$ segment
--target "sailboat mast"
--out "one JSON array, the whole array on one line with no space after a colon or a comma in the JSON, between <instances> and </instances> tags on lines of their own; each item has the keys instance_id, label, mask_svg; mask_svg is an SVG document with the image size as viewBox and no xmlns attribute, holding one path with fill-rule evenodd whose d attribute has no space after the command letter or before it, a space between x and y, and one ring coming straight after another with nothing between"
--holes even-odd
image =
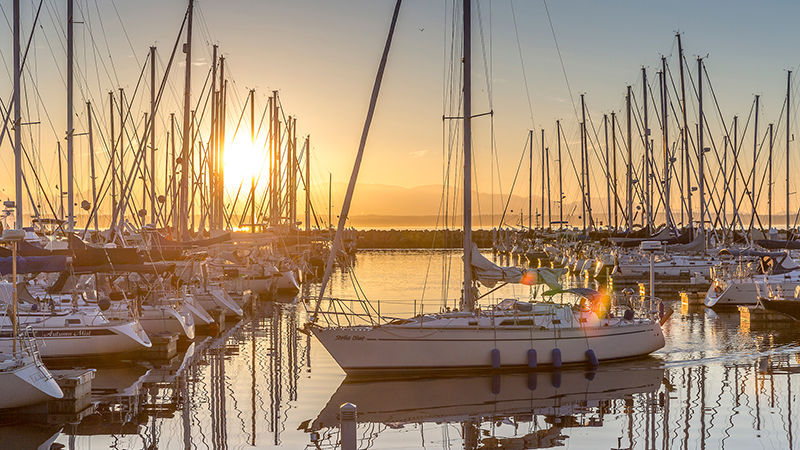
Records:
<instances>
[{"instance_id":1,"label":"sailboat mast","mask_svg":"<svg viewBox=\"0 0 800 450\"><path fill-rule=\"evenodd\" d=\"M149 129L150 137L150 195L151 217L151 223L156 224L156 204L155 173L156 169L155 150L156 152L155 141L156 87L156 73L155 68L156 46L150 46L151 80L150 105L150 125ZM145 125L147 128L147 121Z\"/></svg>"},{"instance_id":2,"label":"sailboat mast","mask_svg":"<svg viewBox=\"0 0 800 450\"><path fill-rule=\"evenodd\" d=\"M544 128L541 131L541 151L542 161L541 172L542 176L541 181L541 201L542 205L541 212L541 229L544 230L544 222L545 200L544 194L545 186L545 157Z\"/></svg>"},{"instance_id":3,"label":"sailboat mast","mask_svg":"<svg viewBox=\"0 0 800 450\"><path fill-rule=\"evenodd\" d=\"M562 180L562 163L561 140L561 136L560 121L557 121L558 150L559 170L559 228L562 229L563 227L563 202L564 198Z\"/></svg>"},{"instance_id":4,"label":"sailboat mast","mask_svg":"<svg viewBox=\"0 0 800 450\"><path fill-rule=\"evenodd\" d=\"M22 187L21 175L22 171L21 158L21 122L20 93L21 89L20 62L20 9L19 0L13 0L13 44L14 96L13 100L14 106L14 146L15 168L15 229L23 229Z\"/></svg>"},{"instance_id":5,"label":"sailboat mast","mask_svg":"<svg viewBox=\"0 0 800 450\"><path fill-rule=\"evenodd\" d=\"M733 219L734 223L739 220L738 213L737 180L737 174L739 169L738 164L738 116L734 116L733 121L733 168L732 187Z\"/></svg>"},{"instance_id":6,"label":"sailboat mast","mask_svg":"<svg viewBox=\"0 0 800 450\"><path fill-rule=\"evenodd\" d=\"M533 130L529 130L529 195L528 214L529 218L528 223L528 230L532 229L532 175L533 153Z\"/></svg>"},{"instance_id":7,"label":"sailboat mast","mask_svg":"<svg viewBox=\"0 0 800 450\"><path fill-rule=\"evenodd\" d=\"M790 168L790 125L791 123L790 118L791 104L790 100L791 80L791 71L788 71L787 82L787 87L786 102L787 106L786 147L786 218L787 240L790 239L788 232L790 228L790 200L789 196L790 194L789 190Z\"/></svg>"},{"instance_id":8,"label":"sailboat mast","mask_svg":"<svg viewBox=\"0 0 800 450\"><path fill-rule=\"evenodd\" d=\"M642 174L645 179L645 209L647 226L652 230L653 228L652 203L650 186L651 180L650 171L650 163L651 159L649 141L650 133L648 119L648 108L647 81L646 68L642 66L642 77L643 109L644 145L645 166Z\"/></svg>"},{"instance_id":9,"label":"sailboat mast","mask_svg":"<svg viewBox=\"0 0 800 450\"><path fill-rule=\"evenodd\" d=\"M546 172L547 200L548 222L548 229L550 229L552 225L552 205L551 198L550 167L550 163L549 148L545 148Z\"/></svg>"},{"instance_id":10,"label":"sailboat mast","mask_svg":"<svg viewBox=\"0 0 800 450\"><path fill-rule=\"evenodd\" d=\"M463 112L464 121L463 128L464 177L463 196L463 220L464 234L463 238L464 250L464 265L463 298L464 306L471 310L476 300L473 296L471 263L472 257L471 216L471 173L472 169L471 158L471 46L471 0L463 0L462 6L463 10L463 58L464 62L463 73L463 91L464 95Z\"/></svg>"},{"instance_id":11,"label":"sailboat mast","mask_svg":"<svg viewBox=\"0 0 800 450\"><path fill-rule=\"evenodd\" d=\"M183 140L181 156L181 170L178 235L179 240L186 239L188 232L187 221L189 212L188 207L188 201L189 179L191 175L189 172L189 156L191 145L190 123L191 117L191 60L192 38L193 10L194 0L189 0L186 45L185 43L184 51L186 55L185 76L184 104L183 119Z\"/></svg>"},{"instance_id":12,"label":"sailboat mast","mask_svg":"<svg viewBox=\"0 0 800 450\"><path fill-rule=\"evenodd\" d=\"M773 211L772 202L773 164L772 165L773 149L773 125L771 122L769 125L769 146L768 169L768 229L772 229L772 209Z\"/></svg>"},{"instance_id":13,"label":"sailboat mast","mask_svg":"<svg viewBox=\"0 0 800 450\"><path fill-rule=\"evenodd\" d=\"M698 176L700 204L700 229L705 242L705 211L706 213L705 205L704 190L705 186L704 163L705 148L704 147L704 129L703 100L702 90L703 84L702 71L702 59L697 57L698 81L698 108L699 122L698 131L699 165Z\"/></svg>"},{"instance_id":14,"label":"sailboat mast","mask_svg":"<svg viewBox=\"0 0 800 450\"><path fill-rule=\"evenodd\" d=\"M664 161L663 175L664 191L664 200L666 220L665 221L670 228L674 226L672 218L670 188L670 171L672 163L669 150L667 120L667 93L668 95L666 80L666 58L662 55L662 69L660 75L660 84L662 136L662 141Z\"/></svg>"},{"instance_id":15,"label":"sailboat mast","mask_svg":"<svg viewBox=\"0 0 800 450\"><path fill-rule=\"evenodd\" d=\"M631 100L631 86L627 86L626 104L627 118L627 171L627 225L628 231L632 231L633 227L633 191L632 168L633 163L632 158L632 133Z\"/></svg>"},{"instance_id":16,"label":"sailboat mast","mask_svg":"<svg viewBox=\"0 0 800 450\"><path fill-rule=\"evenodd\" d=\"M617 191L618 182L617 177L617 160L616 137L616 113L612 111L611 115L612 121L612 149L613 169L614 201L614 231L617 231L619 226L617 200L618 196ZM612 202L610 198L608 202ZM609 216L609 223L611 219Z\"/></svg>"},{"instance_id":17,"label":"sailboat mast","mask_svg":"<svg viewBox=\"0 0 800 450\"><path fill-rule=\"evenodd\" d=\"M756 181L756 171L758 151L758 116L760 95L755 95L755 107L754 130L754 143L753 164L751 176L752 180L751 194L752 214L751 213L750 230L752 231L755 222L756 210L756 187L755 189Z\"/></svg>"},{"instance_id":18,"label":"sailboat mast","mask_svg":"<svg viewBox=\"0 0 800 450\"><path fill-rule=\"evenodd\" d=\"M250 217L251 223L251 233L255 233L256 229L255 214L256 209L255 172L251 176L251 213ZM250 128L251 134L251 144L255 149L255 127L254 104L254 97L255 89L250 89L250 120L251 124Z\"/></svg>"},{"instance_id":19,"label":"sailboat mast","mask_svg":"<svg viewBox=\"0 0 800 450\"><path fill-rule=\"evenodd\" d=\"M606 172L610 164L610 160L608 138L608 115L604 113L603 120L604 131L605 151L605 156ZM611 179L607 176L607 181L606 185L607 191L607 207L608 213L606 222L608 229L610 229L611 221L611 209L612 205L611 200Z\"/></svg>"},{"instance_id":20,"label":"sailboat mast","mask_svg":"<svg viewBox=\"0 0 800 450\"><path fill-rule=\"evenodd\" d=\"M67 9L68 26L67 27L67 126L67 189L68 203L67 207L68 215L68 229L69 233L74 232L75 219L74 216L74 158L73 137L74 133L73 122L73 66L74 62L73 41L73 18L74 0L68 0Z\"/></svg>"},{"instance_id":21,"label":"sailboat mast","mask_svg":"<svg viewBox=\"0 0 800 450\"><path fill-rule=\"evenodd\" d=\"M306 157L305 166L305 227L307 232L310 233L311 229L310 220L310 207L311 203L310 198L311 193L310 182L310 134L306 139L305 148L306 146L305 159Z\"/></svg>"},{"instance_id":22,"label":"sailboat mast","mask_svg":"<svg viewBox=\"0 0 800 450\"><path fill-rule=\"evenodd\" d=\"M92 193L92 205L94 209L94 219L95 231L99 231L98 222L97 199L96 182L95 159L93 140L92 117L92 113L91 102L87 102L87 115L88 125L89 147Z\"/></svg>"},{"instance_id":23,"label":"sailboat mast","mask_svg":"<svg viewBox=\"0 0 800 450\"><path fill-rule=\"evenodd\" d=\"M679 56L681 95L681 99L683 126L681 131L682 135L682 142L684 154L685 170L686 179L684 188L687 198L687 207L688 223L690 230L690 236L694 237L692 229L693 225L691 193L691 166L689 154L688 137L688 128L686 102L683 54L680 35L678 32L677 36Z\"/></svg>"}]
</instances>

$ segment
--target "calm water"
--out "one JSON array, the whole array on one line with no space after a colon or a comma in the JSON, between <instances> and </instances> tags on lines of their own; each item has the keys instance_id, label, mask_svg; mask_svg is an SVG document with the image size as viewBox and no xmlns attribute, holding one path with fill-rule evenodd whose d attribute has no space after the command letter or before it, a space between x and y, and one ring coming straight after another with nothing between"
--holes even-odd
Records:
<instances>
[{"instance_id":1,"label":"calm water","mask_svg":"<svg viewBox=\"0 0 800 450\"><path fill-rule=\"evenodd\" d=\"M232 326L219 338L198 341L171 364L126 363L98 369L93 388L96 413L50 425L22 421L0 428L0 448L48 448L50 443L73 449L147 449L338 448L338 406L349 401L359 406L358 436L360 449L441 449L544 448L564 446L574 449L713 449L796 449L800 426L800 406L796 395L800 382L800 335L790 330L750 330L740 326L738 313L716 313L700 309L683 311L675 298L675 313L664 328L668 345L650 358L604 365L592 372L582 370L406 380L348 380L319 343L298 331L307 316L303 304L286 297L283 302L262 304L254 316ZM399 314L437 310L459 298L460 258L452 252L360 252L354 271L336 274L328 294L352 299L359 290L372 299L382 299L383 313ZM509 287L496 293L496 297L532 295L529 288ZM451 282L442 281L449 265L454 266ZM52 415L43 420L59 421Z\"/></svg>"}]
</instances>

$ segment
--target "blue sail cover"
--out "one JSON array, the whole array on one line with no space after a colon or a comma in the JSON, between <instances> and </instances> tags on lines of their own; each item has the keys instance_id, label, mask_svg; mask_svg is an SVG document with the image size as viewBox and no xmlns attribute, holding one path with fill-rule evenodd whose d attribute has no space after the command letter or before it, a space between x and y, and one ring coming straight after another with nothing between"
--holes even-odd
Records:
<instances>
[{"instance_id":1,"label":"blue sail cover","mask_svg":"<svg viewBox=\"0 0 800 450\"><path fill-rule=\"evenodd\" d=\"M46 272L60 272L66 270L67 266L67 256L63 255L55 255L53 256L41 256L17 257L17 274L24 274ZM0 258L0 275L12 274L12 269L13 261L11 257Z\"/></svg>"}]
</instances>

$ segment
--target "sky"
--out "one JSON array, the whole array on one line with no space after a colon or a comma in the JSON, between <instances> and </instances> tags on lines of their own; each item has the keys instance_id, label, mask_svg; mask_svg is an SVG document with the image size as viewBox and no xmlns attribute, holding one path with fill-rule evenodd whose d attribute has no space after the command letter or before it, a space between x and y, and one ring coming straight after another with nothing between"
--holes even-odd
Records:
<instances>
[{"instance_id":1,"label":"sky","mask_svg":"<svg viewBox=\"0 0 800 450\"><path fill-rule=\"evenodd\" d=\"M800 12L798 2L694 1L565 1L494 1L480 1L480 13L474 12L473 113L493 111L493 118L475 119L475 155L478 191L507 194L516 175L515 195L526 195L527 165L518 170L530 129L534 129L536 153L543 128L547 148L556 147L555 120L562 120L566 142L577 159L580 94L585 94L588 117L600 133L604 114L616 113L623 118L625 86L632 85L636 96L641 94L641 68L646 67L650 81L656 80L662 54L667 58L672 75L678 76L676 33L680 31L689 71L696 76L695 58L702 55L715 96L726 124L737 114L745 121L756 95L760 95L761 125L779 121L785 97L787 70L795 70L800 60L800 32L793 22ZM198 1L193 50L194 96L200 91L211 61L210 45L218 44L231 79L229 125L238 117L249 89L256 89L256 107L263 109L272 90L278 90L285 112L298 118L298 136L310 135L312 146L312 183L326 185L329 177L342 184L349 178L394 4L389 0L291 1ZM407 0L403 3L359 182L409 188L442 183L444 95L452 8L452 1ZM187 1L76 1L76 82L76 131L86 126L85 101L107 110L109 90L124 88L127 96L134 91L150 45L158 46L160 77L174 43L186 8ZM39 28L34 38L26 92L26 120L42 122L32 127L29 146L36 148L44 185L57 185L56 143L65 136L64 29L65 1L45 0ZM0 95L7 106L11 95L11 1L0 3L9 30L0 37L5 72L0 79ZM180 116L180 97L183 87L182 62L169 79L168 94L155 127L166 130L170 111ZM0 148L3 193L12 197L13 162L7 138ZM88 152L85 138L76 141L79 163L75 173L83 191L87 190ZM565 190L568 199L581 196L575 173L564 156ZM26 37L38 2L22 1L23 33ZM593 174L596 194L605 196L605 178ZM139 95L136 106L146 112L147 96ZM709 131L720 142L722 133L718 127ZM785 189L785 180L776 180L775 189ZM158 148L166 146L166 137L160 134ZM492 140L497 153L492 169ZM778 137L775 145L785 146L785 138ZM774 158L779 167L786 157Z\"/></svg>"}]
</instances>

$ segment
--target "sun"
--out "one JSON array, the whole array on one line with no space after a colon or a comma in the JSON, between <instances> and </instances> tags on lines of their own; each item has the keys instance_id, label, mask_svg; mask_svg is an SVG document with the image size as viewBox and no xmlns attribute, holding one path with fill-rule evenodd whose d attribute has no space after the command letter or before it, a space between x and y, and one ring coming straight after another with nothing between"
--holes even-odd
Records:
<instances>
[{"instance_id":1,"label":"sun","mask_svg":"<svg viewBox=\"0 0 800 450\"><path fill-rule=\"evenodd\" d=\"M264 162L263 153L261 147L257 144L251 144L249 137L237 137L234 141L225 148L224 161L224 182L226 190L236 192L241 184L249 188L252 177L258 177Z\"/></svg>"}]
</instances>

